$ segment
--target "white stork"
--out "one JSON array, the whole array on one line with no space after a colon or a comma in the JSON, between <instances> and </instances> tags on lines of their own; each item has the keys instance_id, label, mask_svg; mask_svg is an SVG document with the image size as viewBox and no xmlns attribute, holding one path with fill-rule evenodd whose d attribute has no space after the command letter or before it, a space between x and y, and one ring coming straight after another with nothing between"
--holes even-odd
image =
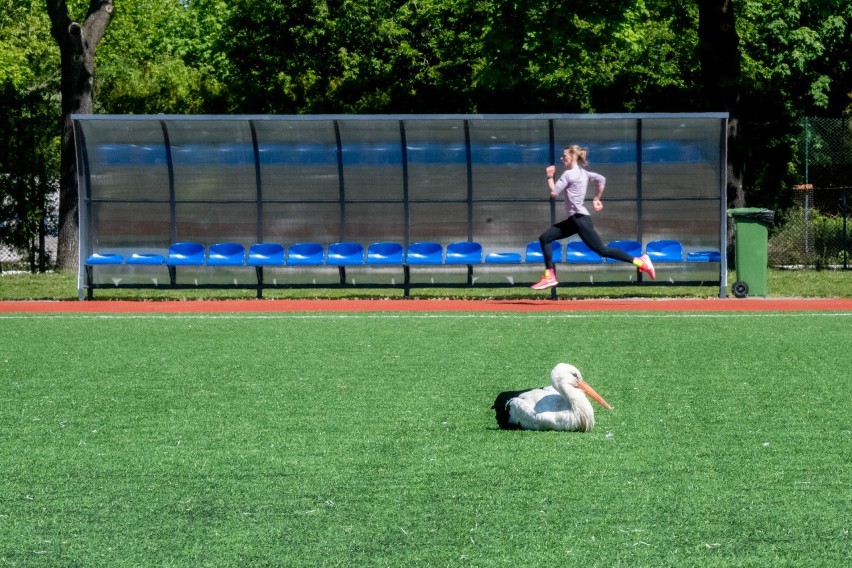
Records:
<instances>
[{"instance_id":1,"label":"white stork","mask_svg":"<svg viewBox=\"0 0 852 568\"><path fill-rule=\"evenodd\" d=\"M504 429L575 431L591 431L594 426L594 411L585 393L609 410L613 409L595 390L584 381L579 370L570 364L560 363L551 372L551 386L519 391L507 391L499 394L493 406L499 426Z\"/></svg>"}]
</instances>

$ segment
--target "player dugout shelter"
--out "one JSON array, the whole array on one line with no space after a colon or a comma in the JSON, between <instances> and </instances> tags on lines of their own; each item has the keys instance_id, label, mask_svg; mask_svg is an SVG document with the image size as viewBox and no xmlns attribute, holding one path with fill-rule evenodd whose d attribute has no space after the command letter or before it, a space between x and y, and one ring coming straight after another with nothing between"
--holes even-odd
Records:
<instances>
[{"instance_id":1,"label":"player dugout shelter","mask_svg":"<svg viewBox=\"0 0 852 568\"><path fill-rule=\"evenodd\" d=\"M328 250L337 243L353 243L367 249L375 243L397 243L402 250L398 264L405 265L406 286L526 285L537 280L542 268L536 237L549 225L564 218L563 202L549 197L543 168L558 163L564 146L575 143L588 148L589 169L607 177L603 212L592 214L595 225L605 242L632 243L647 251L661 243L676 247L674 256L657 258L657 284L718 284L721 297L726 288L726 113L690 113L686 114L496 115L149 116L73 115L79 179L79 293L98 287L211 286L268 287L358 285L398 286L403 281L399 267L373 265L365 253L343 272ZM561 285L648 285L631 265L572 255L572 241L556 250ZM426 242L440 245L437 260L409 274L406 252L413 244ZM280 246L282 255L255 274L248 251L260 242ZM171 262L170 250L177 243L201 244L200 263ZM481 247L481 255L453 265L444 250L460 242ZM307 242L321 245L321 263L299 265L295 252ZM238 244L239 262L213 263L214 245Z\"/></svg>"}]
</instances>

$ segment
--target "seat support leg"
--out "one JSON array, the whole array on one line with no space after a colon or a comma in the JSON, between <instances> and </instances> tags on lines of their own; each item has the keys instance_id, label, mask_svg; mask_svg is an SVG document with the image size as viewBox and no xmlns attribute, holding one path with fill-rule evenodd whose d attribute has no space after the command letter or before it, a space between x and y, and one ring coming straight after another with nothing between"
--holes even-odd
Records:
<instances>
[{"instance_id":1,"label":"seat support leg","mask_svg":"<svg viewBox=\"0 0 852 568\"><path fill-rule=\"evenodd\" d=\"M410 269L409 265L405 264L403 265L404 277L404 297L410 297Z\"/></svg>"},{"instance_id":2,"label":"seat support leg","mask_svg":"<svg viewBox=\"0 0 852 568\"><path fill-rule=\"evenodd\" d=\"M87 297L88 301L93 299L93 266L85 266Z\"/></svg>"},{"instance_id":3,"label":"seat support leg","mask_svg":"<svg viewBox=\"0 0 852 568\"><path fill-rule=\"evenodd\" d=\"M260 299L262 298L263 284L263 266L255 266L256 275L257 281L257 298Z\"/></svg>"}]
</instances>

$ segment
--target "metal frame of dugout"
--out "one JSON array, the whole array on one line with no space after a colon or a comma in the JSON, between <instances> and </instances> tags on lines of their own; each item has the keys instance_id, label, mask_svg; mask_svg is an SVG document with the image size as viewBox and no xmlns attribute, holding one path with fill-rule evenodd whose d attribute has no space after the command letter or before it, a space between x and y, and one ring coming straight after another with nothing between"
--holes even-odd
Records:
<instances>
[{"instance_id":1,"label":"metal frame of dugout","mask_svg":"<svg viewBox=\"0 0 852 568\"><path fill-rule=\"evenodd\" d=\"M643 250L668 240L681 246L681 257L657 260L657 281L647 281L630 265L571 256L578 245L575 237L561 243L558 272L561 286L716 285L722 298L726 288L726 113L542 115L464 115L152 116L73 115L79 184L79 299L91 298L97 288L254 288L259 298L267 288L360 287L402 288L407 296L412 288L526 286L539 279L542 258L529 249L546 226L564 218L563 204L548 198L543 167L556 162L564 145L576 143L589 149L590 169L607 177L603 212L592 214L597 230L607 242L638 244ZM480 246L481 258L460 265L451 261L448 249L459 242ZM408 249L425 242L441 247L441 262L415 262ZM251 264L254 245L280 245L282 255L268 264ZM362 260L344 263L329 251L341 243L361 246ZM302 263L290 252L306 244L322 247L321 263ZM199 244L203 253L190 262L171 257L175 244ZM225 245L239 245L244 251L239 261L223 262L212 253ZM371 259L369 249L378 244L396 244L392 261Z\"/></svg>"}]
</instances>

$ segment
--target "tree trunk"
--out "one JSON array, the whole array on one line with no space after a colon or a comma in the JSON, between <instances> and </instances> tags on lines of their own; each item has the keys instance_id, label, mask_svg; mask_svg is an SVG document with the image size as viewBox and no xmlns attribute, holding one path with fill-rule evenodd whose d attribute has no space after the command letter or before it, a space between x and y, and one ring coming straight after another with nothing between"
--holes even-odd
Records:
<instances>
[{"instance_id":1,"label":"tree trunk","mask_svg":"<svg viewBox=\"0 0 852 568\"><path fill-rule=\"evenodd\" d=\"M65 0L47 0L46 4L51 23L51 33L59 46L61 62L62 135L59 208L58 215L58 236L57 265L61 268L73 270L77 268L79 233L77 177L76 155L74 145L74 135L70 115L92 113L93 105L94 57L97 45L103 37L113 13L113 0L91 0L85 20L82 24L71 20Z\"/></svg>"},{"instance_id":2,"label":"tree trunk","mask_svg":"<svg viewBox=\"0 0 852 568\"><path fill-rule=\"evenodd\" d=\"M739 105L741 89L741 73L739 39L736 29L736 18L734 10L734 0L697 0L699 9L699 24L698 28L700 69L701 81L707 106L709 111L725 111L729 113L728 132L727 181L728 203L732 206L742 206L745 200L743 182L745 163L740 142L740 128Z\"/></svg>"}]
</instances>

